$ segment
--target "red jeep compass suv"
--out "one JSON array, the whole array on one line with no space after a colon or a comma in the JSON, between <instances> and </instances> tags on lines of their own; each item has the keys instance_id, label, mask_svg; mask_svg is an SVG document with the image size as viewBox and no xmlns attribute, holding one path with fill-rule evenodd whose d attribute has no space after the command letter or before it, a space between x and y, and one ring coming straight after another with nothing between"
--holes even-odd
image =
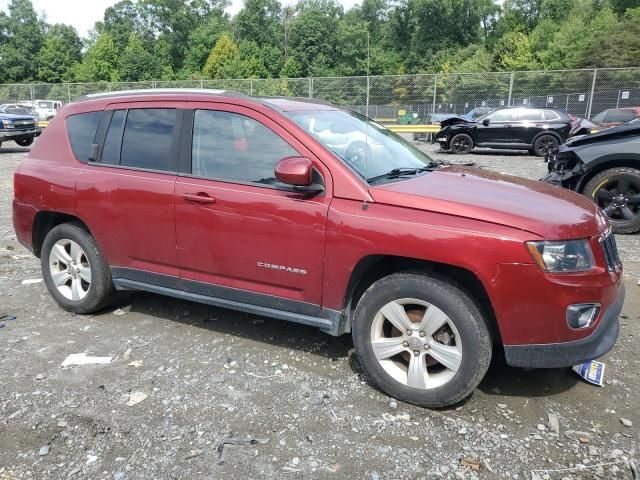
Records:
<instances>
[{"instance_id":1,"label":"red jeep compass suv","mask_svg":"<svg viewBox=\"0 0 640 480\"><path fill-rule=\"evenodd\" d=\"M108 306L115 290L142 290L315 326L334 336L350 332L363 368L378 388L404 401L431 407L450 405L468 396L481 381L490 363L493 343L503 350L509 365L524 367L566 367L604 354L615 344L624 294L619 256L607 220L596 206L578 194L542 183L471 168L437 165L426 155L388 130L360 115L330 105L301 100L249 97L224 91L154 90L91 95L62 108L15 173L14 225L19 240L40 257L45 284L63 309L83 314Z\"/></svg>"}]
</instances>

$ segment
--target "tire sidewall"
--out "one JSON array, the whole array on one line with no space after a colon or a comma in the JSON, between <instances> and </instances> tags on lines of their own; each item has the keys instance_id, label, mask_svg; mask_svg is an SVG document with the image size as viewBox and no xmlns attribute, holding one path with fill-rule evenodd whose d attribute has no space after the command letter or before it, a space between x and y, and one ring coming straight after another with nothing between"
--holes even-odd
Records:
<instances>
[{"instance_id":1,"label":"tire sidewall","mask_svg":"<svg viewBox=\"0 0 640 480\"><path fill-rule=\"evenodd\" d=\"M46 286L52 296L63 309L78 313L89 313L99 309L111 294L113 287L109 268L104 259L93 237L85 230L75 224L62 224L52 229L46 236L41 249L41 265L43 278ZM50 253L54 244L62 239L67 239L78 243L85 253L91 269L92 280L87 294L82 300L76 301L68 299L62 295L54 284L51 275L49 264Z\"/></svg>"},{"instance_id":2,"label":"tire sidewall","mask_svg":"<svg viewBox=\"0 0 640 480\"><path fill-rule=\"evenodd\" d=\"M551 139L555 142L555 146L551 149L558 147L560 142L559 142L558 138L553 135L549 134L543 134L535 138L533 151L536 156L543 157L546 155L546 152L541 152L539 142L540 142L544 139L550 138Z\"/></svg>"},{"instance_id":3,"label":"tire sidewall","mask_svg":"<svg viewBox=\"0 0 640 480\"><path fill-rule=\"evenodd\" d=\"M488 328L475 304L463 291L452 285L441 280L419 274L396 274L378 281L366 291L357 306L352 327L354 344L364 370L381 390L390 395L404 401L422 406L433 407L442 407L454 404L466 398L477 386L484 376L490 362L492 344ZM372 322L375 316L384 305L399 298L417 298L433 304L445 312L456 326L461 339L463 348L462 363L456 375L448 382L442 386L427 390L412 388L393 379L380 365L373 352L370 336Z\"/></svg>"},{"instance_id":4,"label":"tire sidewall","mask_svg":"<svg viewBox=\"0 0 640 480\"><path fill-rule=\"evenodd\" d=\"M611 180L618 179L625 176L634 176L640 179L640 169L628 167L615 167L603 171L590 179L585 185L581 193L597 205L599 205L595 197L596 192L602 187L605 180ZM640 231L640 217L630 221L623 221L612 219L607 216L608 221L610 222L615 233L628 234Z\"/></svg>"},{"instance_id":5,"label":"tire sidewall","mask_svg":"<svg viewBox=\"0 0 640 480\"><path fill-rule=\"evenodd\" d=\"M464 133L455 134L451 139L449 143L449 150L455 154L466 154L470 153L474 146L473 140L470 135ZM453 149L454 142L458 138L466 138L469 144L469 146L466 150L462 151L457 151Z\"/></svg>"}]
</instances>

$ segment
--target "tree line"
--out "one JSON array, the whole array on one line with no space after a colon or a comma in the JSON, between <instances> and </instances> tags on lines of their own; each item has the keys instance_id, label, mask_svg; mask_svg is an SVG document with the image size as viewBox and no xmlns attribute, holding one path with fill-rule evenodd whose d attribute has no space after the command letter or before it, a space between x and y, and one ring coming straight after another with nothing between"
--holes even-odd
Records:
<instances>
[{"instance_id":1,"label":"tree line","mask_svg":"<svg viewBox=\"0 0 640 480\"><path fill-rule=\"evenodd\" d=\"M77 82L247 78L282 78L420 73L477 72L487 71L640 66L640 0L437 0L366 0L346 11L337 0L300 0L293 6L282 6L278 0L245 0L242 8L234 17L226 13L229 0L123 0L108 8L86 38L81 38L73 27L65 24L49 24L44 16L36 12L30 0L11 0L7 12L0 12L0 83L25 82Z\"/></svg>"}]
</instances>

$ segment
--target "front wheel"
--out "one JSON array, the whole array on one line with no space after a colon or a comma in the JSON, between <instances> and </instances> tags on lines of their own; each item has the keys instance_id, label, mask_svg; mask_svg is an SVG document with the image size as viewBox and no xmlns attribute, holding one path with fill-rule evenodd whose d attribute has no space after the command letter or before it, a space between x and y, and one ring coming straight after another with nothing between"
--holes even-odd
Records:
<instances>
[{"instance_id":1,"label":"front wheel","mask_svg":"<svg viewBox=\"0 0 640 480\"><path fill-rule=\"evenodd\" d=\"M449 147L452 152L456 154L466 154L470 152L473 148L473 140L469 135L465 134L458 134L451 138L450 142Z\"/></svg>"},{"instance_id":2,"label":"front wheel","mask_svg":"<svg viewBox=\"0 0 640 480\"><path fill-rule=\"evenodd\" d=\"M352 325L352 334L355 348L363 368L376 385L387 394L403 401L425 407L445 407L459 402L471 394L485 375L491 359L492 343L487 325L475 302L460 288L442 279L419 273L397 273L384 278L373 284L364 294L358 303Z\"/></svg>"},{"instance_id":3,"label":"front wheel","mask_svg":"<svg viewBox=\"0 0 640 480\"><path fill-rule=\"evenodd\" d=\"M41 252L41 265L44 281L50 293L59 305L66 310L82 314L92 313L108 305L113 299L114 289L110 269L95 240L87 231L78 225L67 223L56 226L46 235Z\"/></svg>"},{"instance_id":4,"label":"front wheel","mask_svg":"<svg viewBox=\"0 0 640 480\"><path fill-rule=\"evenodd\" d=\"M33 144L35 138L31 137L21 137L23 138L19 138L15 139L15 141L19 146L23 147L27 147Z\"/></svg>"},{"instance_id":5,"label":"front wheel","mask_svg":"<svg viewBox=\"0 0 640 480\"><path fill-rule=\"evenodd\" d=\"M559 144L558 140L555 136L546 134L548 135L542 135L535 140L533 147L533 153L537 156L543 157L547 154L552 152L553 150L557 148Z\"/></svg>"},{"instance_id":6,"label":"front wheel","mask_svg":"<svg viewBox=\"0 0 640 480\"><path fill-rule=\"evenodd\" d=\"M628 234L640 231L640 170L626 167L619 167L606 170L594 176L585 186L582 193L591 199L601 208L607 216L615 233Z\"/></svg>"}]
</instances>

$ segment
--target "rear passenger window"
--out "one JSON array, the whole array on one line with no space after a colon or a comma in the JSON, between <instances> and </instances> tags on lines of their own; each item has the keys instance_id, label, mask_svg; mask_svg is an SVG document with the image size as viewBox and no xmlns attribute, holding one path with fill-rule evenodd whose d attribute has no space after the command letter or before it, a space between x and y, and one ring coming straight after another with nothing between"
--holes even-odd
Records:
<instances>
[{"instance_id":1,"label":"rear passenger window","mask_svg":"<svg viewBox=\"0 0 640 480\"><path fill-rule=\"evenodd\" d=\"M176 109L130 109L127 115L121 149L120 165L153 170L169 171L173 170L171 146L176 117Z\"/></svg>"},{"instance_id":2,"label":"rear passenger window","mask_svg":"<svg viewBox=\"0 0 640 480\"><path fill-rule=\"evenodd\" d=\"M518 120L523 121L542 121L542 111L537 109L520 109L518 115Z\"/></svg>"},{"instance_id":3,"label":"rear passenger window","mask_svg":"<svg viewBox=\"0 0 640 480\"><path fill-rule=\"evenodd\" d=\"M93 144L97 128L103 112L99 111L72 115L66 118L66 125L69 138L74 156L81 162L88 162L92 143Z\"/></svg>"},{"instance_id":4,"label":"rear passenger window","mask_svg":"<svg viewBox=\"0 0 640 480\"><path fill-rule=\"evenodd\" d=\"M611 110L607 115L607 122L626 122L635 118L635 113L631 110Z\"/></svg>"},{"instance_id":5,"label":"rear passenger window","mask_svg":"<svg viewBox=\"0 0 640 480\"><path fill-rule=\"evenodd\" d=\"M120 156L120 150L124 124L126 114L126 110L118 110L113 113L109 126L105 140L101 158L101 162L107 164L119 164Z\"/></svg>"}]
</instances>

